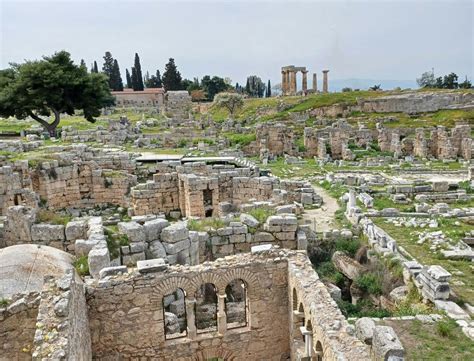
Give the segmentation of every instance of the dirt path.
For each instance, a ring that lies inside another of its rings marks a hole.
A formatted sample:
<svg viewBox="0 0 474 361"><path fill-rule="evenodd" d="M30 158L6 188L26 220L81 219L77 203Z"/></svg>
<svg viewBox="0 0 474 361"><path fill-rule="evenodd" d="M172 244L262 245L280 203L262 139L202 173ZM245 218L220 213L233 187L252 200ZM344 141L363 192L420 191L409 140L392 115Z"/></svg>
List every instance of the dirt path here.
<svg viewBox="0 0 474 361"><path fill-rule="evenodd" d="M309 220L313 230L320 232L327 231L334 228L334 221L335 213L339 208L339 206L336 199L331 196L321 187L313 186L315 192L319 194L323 198L323 203L322 207L317 209L305 210L303 217L304 220Z"/></svg>

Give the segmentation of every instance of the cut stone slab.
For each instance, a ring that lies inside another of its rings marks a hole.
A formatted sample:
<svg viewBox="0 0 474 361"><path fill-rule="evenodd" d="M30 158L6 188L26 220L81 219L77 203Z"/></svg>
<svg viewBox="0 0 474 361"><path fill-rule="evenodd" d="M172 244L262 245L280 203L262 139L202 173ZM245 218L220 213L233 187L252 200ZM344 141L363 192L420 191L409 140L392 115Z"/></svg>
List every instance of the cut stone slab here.
<svg viewBox="0 0 474 361"><path fill-rule="evenodd" d="M240 220L241 222L249 227L255 228L256 227L260 224L258 220L249 214L243 213L240 216Z"/></svg>
<svg viewBox="0 0 474 361"><path fill-rule="evenodd" d="M99 273L99 278L102 279L108 276L110 276L128 273L128 270L126 266L117 266L115 267L107 267L102 269Z"/></svg>
<svg viewBox="0 0 474 361"><path fill-rule="evenodd" d="M146 240L146 236L144 227L138 223L133 221L129 222L119 222L118 224L118 228L120 232L126 234L130 242L145 242Z"/></svg>
<svg viewBox="0 0 474 361"><path fill-rule="evenodd" d="M434 303L436 307L437 308L445 311L448 317L449 317L455 320L470 320L470 316L459 306L455 303L451 301L435 300Z"/></svg>
<svg viewBox="0 0 474 361"><path fill-rule="evenodd" d="M88 259L89 271L91 275L95 278L99 278L100 271L104 268L109 267L110 263L110 256L107 247L95 247L89 252Z"/></svg>
<svg viewBox="0 0 474 361"><path fill-rule="evenodd" d="M263 244L265 245L260 245L251 247L251 253L255 253L267 251L271 250L273 247L273 245L271 244Z"/></svg>
<svg viewBox="0 0 474 361"><path fill-rule="evenodd" d="M395 332L392 327L386 326L376 326L373 332L372 349L373 359L378 360L388 360L390 359L395 360L399 358L403 359L405 352L403 347Z"/></svg>
<svg viewBox="0 0 474 361"><path fill-rule="evenodd" d="M169 226L169 222L165 219L153 219L155 220L146 221L143 226L145 231L146 237L148 242L150 242L161 239L160 238L160 236L163 229Z"/></svg>
<svg viewBox="0 0 474 361"><path fill-rule="evenodd" d="M172 224L171 225L163 229L161 233L161 238L162 242L173 243L174 243L187 239L189 236L189 231L184 223L180 222Z"/></svg>
<svg viewBox="0 0 474 361"><path fill-rule="evenodd" d="M163 258L159 258L157 259L138 261L137 264L137 268L139 272L143 274L144 273L157 272L166 270L168 268L168 264L166 262Z"/></svg>

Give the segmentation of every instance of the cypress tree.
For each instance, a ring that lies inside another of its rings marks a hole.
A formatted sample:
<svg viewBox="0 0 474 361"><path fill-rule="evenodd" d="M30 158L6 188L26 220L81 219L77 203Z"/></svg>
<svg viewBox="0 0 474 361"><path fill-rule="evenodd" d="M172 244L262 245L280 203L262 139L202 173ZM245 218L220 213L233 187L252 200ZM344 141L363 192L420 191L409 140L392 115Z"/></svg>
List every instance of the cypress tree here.
<svg viewBox="0 0 474 361"><path fill-rule="evenodd" d="M144 85L142 72L141 70L140 59L137 53L135 53L135 57L134 66L136 73L136 79L137 89L133 89L136 90L144 90ZM133 77L133 72L132 74L132 79Z"/></svg>
<svg viewBox="0 0 474 361"><path fill-rule="evenodd" d="M97 63L95 60L93 66L93 71L94 73L98 73L98 68Z"/></svg>
<svg viewBox="0 0 474 361"><path fill-rule="evenodd" d="M132 67L131 70L132 70L131 79L132 87L134 91L140 90L139 89L137 74L135 67Z"/></svg>
<svg viewBox="0 0 474 361"><path fill-rule="evenodd" d="M85 63L84 59L81 59L80 63L80 67L87 69L86 63Z"/></svg>
<svg viewBox="0 0 474 361"><path fill-rule="evenodd" d="M123 91L123 82L121 77L120 70L118 63L119 62L115 59L114 58L113 69L113 83L114 81L113 88L111 88L115 91Z"/></svg>
<svg viewBox="0 0 474 361"><path fill-rule="evenodd" d="M129 70L127 68L126 71L126 76L127 88L132 88L132 82Z"/></svg>
<svg viewBox="0 0 474 361"><path fill-rule="evenodd" d="M104 62L102 69L102 72L106 75L108 76L109 87L113 90L116 86L116 81L114 78L114 72L113 74L114 68L113 70L114 64L114 60L110 52L106 51L104 58L103 56Z"/></svg>
<svg viewBox="0 0 474 361"><path fill-rule="evenodd" d="M158 69L156 72L157 83L157 87L159 87L159 88L163 87L163 85L160 72Z"/></svg>
<svg viewBox="0 0 474 361"><path fill-rule="evenodd" d="M165 66L165 71L162 78L162 82L164 87L166 91L179 90L181 89L181 84L182 80L180 72L178 71L173 58L170 58L168 63Z"/></svg>

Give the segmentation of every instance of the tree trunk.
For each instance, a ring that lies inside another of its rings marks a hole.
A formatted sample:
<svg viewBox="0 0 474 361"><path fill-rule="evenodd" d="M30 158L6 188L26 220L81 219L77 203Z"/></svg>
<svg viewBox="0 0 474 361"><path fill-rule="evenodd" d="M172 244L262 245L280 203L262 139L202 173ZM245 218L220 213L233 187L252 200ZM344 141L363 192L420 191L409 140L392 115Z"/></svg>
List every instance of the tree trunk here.
<svg viewBox="0 0 474 361"><path fill-rule="evenodd" d="M54 114L55 118L53 122L49 123L32 112L30 112L30 116L35 120L41 124L48 133L49 133L50 137L56 137L57 131L56 133L56 129L59 123L60 119L60 112L53 108L51 109Z"/></svg>

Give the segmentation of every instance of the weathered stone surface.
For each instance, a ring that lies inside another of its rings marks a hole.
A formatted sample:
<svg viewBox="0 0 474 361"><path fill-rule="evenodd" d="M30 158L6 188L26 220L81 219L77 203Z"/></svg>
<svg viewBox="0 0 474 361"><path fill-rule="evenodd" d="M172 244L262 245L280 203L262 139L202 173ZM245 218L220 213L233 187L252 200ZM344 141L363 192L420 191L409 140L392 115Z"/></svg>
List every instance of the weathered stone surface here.
<svg viewBox="0 0 474 361"><path fill-rule="evenodd" d="M31 230L32 241L48 242L53 241L65 241L65 227L62 225L55 225L43 223L39 223L41 224L36 224L32 225Z"/></svg>
<svg viewBox="0 0 474 361"><path fill-rule="evenodd" d="M343 252L337 251L332 255L332 261L336 268L347 277L352 280L356 279L362 274L365 269L365 267L360 264L356 261L346 255Z"/></svg>
<svg viewBox="0 0 474 361"><path fill-rule="evenodd" d="M386 326L376 326L373 332L372 349L372 353L376 360L387 360L396 357L403 358L405 353L404 349L393 328Z"/></svg>
<svg viewBox="0 0 474 361"><path fill-rule="evenodd" d="M65 232L66 240L70 241L74 241L77 239L82 239L87 238L87 222L84 220L80 220L78 221L72 221L67 223L65 228Z"/></svg>
<svg viewBox="0 0 474 361"><path fill-rule="evenodd" d="M190 246L190 240L188 239L184 239L186 240L179 241L175 243L171 243L163 242L162 244L167 254L176 254L185 249L188 249Z"/></svg>
<svg viewBox="0 0 474 361"><path fill-rule="evenodd" d="M128 273L128 270L126 266L116 266L114 267L107 267L102 269L99 273L99 278L102 279L106 277L116 275Z"/></svg>
<svg viewBox="0 0 474 361"><path fill-rule="evenodd" d="M249 214L242 213L240 216L240 220L241 222L249 227L255 228L256 227L260 224L258 220Z"/></svg>
<svg viewBox="0 0 474 361"><path fill-rule="evenodd" d="M91 275L95 278L99 278L100 271L104 268L109 267L110 263L110 259L109 252L107 247L95 247L89 252L88 259L89 271Z"/></svg>
<svg viewBox="0 0 474 361"><path fill-rule="evenodd" d="M189 232L185 224L186 223L179 222L172 224L162 230L161 237L162 242L171 243L175 243L186 239L189 238Z"/></svg>
<svg viewBox="0 0 474 361"><path fill-rule="evenodd" d="M136 222L130 221L132 222L119 222L118 224L118 228L120 232L126 234L130 242L145 242L147 239L144 227Z"/></svg>
<svg viewBox="0 0 474 361"><path fill-rule="evenodd" d="M167 269L168 265L163 258L157 258L159 259L146 260L137 262L137 268L140 273L146 273L163 271Z"/></svg>
<svg viewBox="0 0 474 361"><path fill-rule="evenodd" d="M156 220L146 221L143 226L145 230L147 241L150 242L161 239L160 238L160 236L163 229L169 226L169 222L165 219L154 219Z"/></svg>
<svg viewBox="0 0 474 361"><path fill-rule="evenodd" d="M166 251L163 245L160 241L153 241L152 243L151 241L149 248L149 252L152 254L153 258L162 258L166 257Z"/></svg>
<svg viewBox="0 0 474 361"><path fill-rule="evenodd" d="M363 318L358 319L355 324L355 329L357 337L363 342L371 346L375 328L375 323L371 318L365 317L361 317Z"/></svg>

